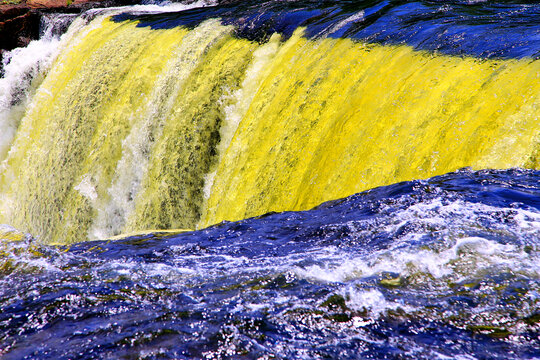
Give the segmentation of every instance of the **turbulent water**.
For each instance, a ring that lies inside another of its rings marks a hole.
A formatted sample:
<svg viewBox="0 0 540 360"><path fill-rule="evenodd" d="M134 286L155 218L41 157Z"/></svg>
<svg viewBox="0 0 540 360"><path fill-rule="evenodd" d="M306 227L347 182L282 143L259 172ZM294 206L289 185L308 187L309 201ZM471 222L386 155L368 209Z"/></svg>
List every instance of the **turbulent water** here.
<svg viewBox="0 0 540 360"><path fill-rule="evenodd" d="M94 10L80 16L50 16L44 20L42 39L6 55L0 89L0 229L0 359L212 358L540 359L540 172L540 4L529 1L260 1L250 4L243 2L150 5Z"/></svg>
<svg viewBox="0 0 540 360"><path fill-rule="evenodd" d="M540 172L519 170L473 172L466 170L425 181L407 182L375 189L338 201L326 203L311 211L276 213L172 236L148 235L113 241L86 242L65 249L46 247L28 238L20 242L3 243L0 288L0 345L4 359L210 358L318 358L533 359L539 357L540 303Z"/></svg>

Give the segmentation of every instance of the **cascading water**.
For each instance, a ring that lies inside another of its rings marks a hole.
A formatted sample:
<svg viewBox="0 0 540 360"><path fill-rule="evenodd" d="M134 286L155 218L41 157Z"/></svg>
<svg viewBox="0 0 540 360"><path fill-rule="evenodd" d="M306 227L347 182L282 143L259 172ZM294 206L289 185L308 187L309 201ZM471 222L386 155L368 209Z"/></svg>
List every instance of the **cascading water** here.
<svg viewBox="0 0 540 360"><path fill-rule="evenodd" d="M484 2L271 1L254 4L174 4L169 7L147 6L95 10L74 20L64 36L49 30L42 39L8 55L0 85L1 115L0 222L4 222L0 252L0 357L5 358L446 358L535 358L539 356L540 272L540 173L540 60L540 5L528 2ZM140 233L120 241L98 241L124 233Z"/></svg>

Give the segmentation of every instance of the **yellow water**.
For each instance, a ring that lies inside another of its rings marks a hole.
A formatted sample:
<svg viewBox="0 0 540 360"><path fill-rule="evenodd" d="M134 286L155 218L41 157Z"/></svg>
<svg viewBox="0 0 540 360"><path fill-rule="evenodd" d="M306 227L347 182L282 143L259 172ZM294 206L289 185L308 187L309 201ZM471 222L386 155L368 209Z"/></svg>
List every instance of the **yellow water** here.
<svg viewBox="0 0 540 360"><path fill-rule="evenodd" d="M0 182L1 221L52 243L64 243L152 229L204 227L224 220L236 220L273 211L308 209L325 201L340 198L372 187L442 174L466 166L479 168L539 167L540 61L520 60L491 61L439 55L415 51L407 46L368 45L347 39L307 40L300 30L284 43L276 34L265 45L233 37L231 27L221 26L217 20L208 21L193 29L150 30L131 22L115 23L106 18L93 21L93 30L84 32L60 55L25 114L10 151L2 166Z"/></svg>
<svg viewBox="0 0 540 360"><path fill-rule="evenodd" d="M158 30L137 27L135 22L116 23L107 19L98 19L99 24L59 57L24 117L7 159L3 165L0 185L2 189L2 222L11 224L51 243L61 243L84 240L88 237L106 237L135 229L194 226L200 207L192 203L201 203L204 180L212 159L208 154L214 152L221 124L220 99L237 87L254 44L231 38L231 29L220 25L217 21L208 21L189 33L186 29ZM110 199L118 195L118 186L127 182L140 184L123 195L125 199ZM120 207L125 212L115 223L104 219L114 219ZM128 158L136 169L130 169L123 158ZM155 189L163 194L163 198L151 193ZM153 91L158 84L162 88L160 94ZM146 197L137 196L141 187ZM140 166L146 160L151 166ZM170 156L164 157L162 152L169 152ZM139 199L136 205L130 204Z"/></svg>
<svg viewBox="0 0 540 360"><path fill-rule="evenodd" d="M151 156L149 170L137 202L134 216L128 220L128 229L144 229L150 227L161 228L194 227L200 217L200 210L203 199L204 177L215 160L216 147L219 142L219 131L223 117L222 108L229 100L224 97L238 87L254 46L246 41L233 39L229 35L213 45L212 49L208 51L203 62L195 69L186 81L186 86L180 93L176 103Z"/></svg>
<svg viewBox="0 0 540 360"><path fill-rule="evenodd" d="M464 167L480 168L539 167L538 159L534 155L540 139L540 61L525 60L485 61L475 59L435 55L416 51L407 46L385 46L361 44L347 39L307 40L298 32L278 50L270 69L240 124L230 145L220 162L201 223L203 227L224 220L236 220L273 211L308 209L327 200L341 198L372 187L442 174Z"/></svg>

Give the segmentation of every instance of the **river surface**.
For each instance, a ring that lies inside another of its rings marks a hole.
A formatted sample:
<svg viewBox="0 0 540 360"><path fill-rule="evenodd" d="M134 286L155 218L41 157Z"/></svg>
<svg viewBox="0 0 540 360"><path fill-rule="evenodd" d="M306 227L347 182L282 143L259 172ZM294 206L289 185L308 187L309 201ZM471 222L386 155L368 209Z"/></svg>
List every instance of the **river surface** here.
<svg viewBox="0 0 540 360"><path fill-rule="evenodd" d="M481 359L534 359L539 357L540 285L540 173L521 170L472 172L465 169L453 174L374 189L303 212L273 213L239 222L223 223L203 230L172 235L152 234L113 241L82 242L69 248L41 246L29 236L21 242L3 243L0 288L0 345L4 359L211 358L252 358Z"/></svg>

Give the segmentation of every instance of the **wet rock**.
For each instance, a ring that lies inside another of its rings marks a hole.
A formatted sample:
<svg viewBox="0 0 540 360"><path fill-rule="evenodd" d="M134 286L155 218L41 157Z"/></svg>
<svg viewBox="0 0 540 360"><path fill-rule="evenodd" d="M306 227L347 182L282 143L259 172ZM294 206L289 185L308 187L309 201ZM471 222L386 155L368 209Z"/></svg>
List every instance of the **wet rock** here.
<svg viewBox="0 0 540 360"><path fill-rule="evenodd" d="M12 6L14 7L0 8L0 48L6 50L10 50L16 47L26 46L31 40L37 38L39 35L39 30L40 16L38 12L26 6Z"/></svg>

